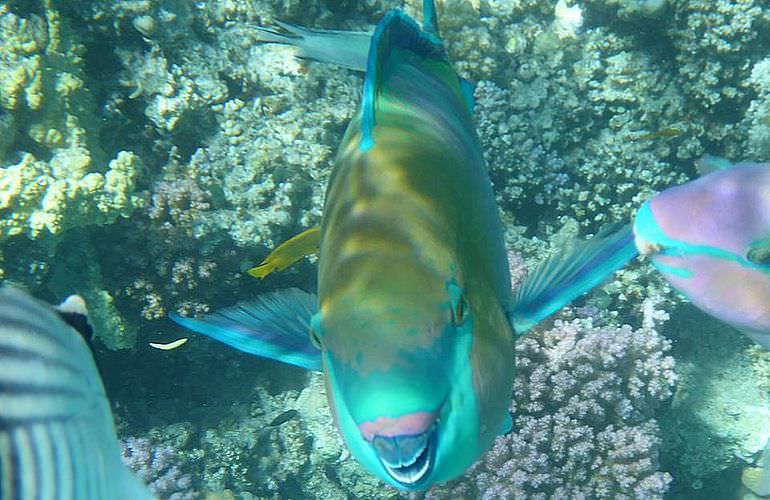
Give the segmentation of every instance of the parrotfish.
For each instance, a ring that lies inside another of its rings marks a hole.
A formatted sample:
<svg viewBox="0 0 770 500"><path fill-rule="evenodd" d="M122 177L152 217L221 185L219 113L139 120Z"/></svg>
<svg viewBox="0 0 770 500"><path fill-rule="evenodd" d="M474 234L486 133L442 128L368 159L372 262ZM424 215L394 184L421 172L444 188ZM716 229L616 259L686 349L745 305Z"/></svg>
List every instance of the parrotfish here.
<svg viewBox="0 0 770 500"><path fill-rule="evenodd" d="M693 181L665 190L644 203L636 215L633 230L637 247L641 254L646 255L669 283L702 310L739 330L764 347L770 348L770 164L740 163L732 165L727 161L707 156L701 164L718 169Z"/></svg>
<svg viewBox="0 0 770 500"><path fill-rule="evenodd" d="M0 291L0 498L7 500L46 499L98 500L111 499L138 500L155 498L122 462L110 408L101 379L86 341L76 329L86 333L90 329L82 299L74 295L56 309L16 289L4 286Z"/></svg>
<svg viewBox="0 0 770 500"><path fill-rule="evenodd" d="M324 372L330 406L337 425L353 456L367 469L398 489L414 491L457 477L490 447L495 436L511 428L509 408L514 372L514 337L599 283L635 254L630 230L583 242L539 266L515 295L511 288L502 228L491 184L473 125L471 85L456 74L448 60L440 37L433 1L425 3L423 28L400 10L389 11L374 30L366 55L357 49L346 52L343 66L366 70L361 107L344 134L328 186L320 229L295 239L302 248L298 252L283 245L251 273L261 277L319 246L318 295L294 289L278 291L197 319L171 316L180 324L249 353ZM339 60L309 46L313 40L289 38L272 40L298 45L315 59L340 64ZM313 32L325 43L345 43L345 32Z"/></svg>

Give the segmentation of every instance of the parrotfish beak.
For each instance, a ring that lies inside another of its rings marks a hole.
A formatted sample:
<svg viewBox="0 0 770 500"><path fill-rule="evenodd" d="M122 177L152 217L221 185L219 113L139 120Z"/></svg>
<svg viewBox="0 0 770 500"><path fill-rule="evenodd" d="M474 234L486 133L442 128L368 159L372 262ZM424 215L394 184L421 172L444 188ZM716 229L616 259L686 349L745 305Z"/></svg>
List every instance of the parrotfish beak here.
<svg viewBox="0 0 770 500"><path fill-rule="evenodd" d="M431 474L436 456L438 425L437 413L429 412L417 412L394 418L381 417L373 421L361 423L359 428L365 440L371 445L382 465L393 480L409 489L417 488Z"/></svg>
<svg viewBox="0 0 770 500"><path fill-rule="evenodd" d="M649 256L660 252L663 248L662 246L656 243L653 243L638 235L635 235L635 245L640 255L645 256Z"/></svg>

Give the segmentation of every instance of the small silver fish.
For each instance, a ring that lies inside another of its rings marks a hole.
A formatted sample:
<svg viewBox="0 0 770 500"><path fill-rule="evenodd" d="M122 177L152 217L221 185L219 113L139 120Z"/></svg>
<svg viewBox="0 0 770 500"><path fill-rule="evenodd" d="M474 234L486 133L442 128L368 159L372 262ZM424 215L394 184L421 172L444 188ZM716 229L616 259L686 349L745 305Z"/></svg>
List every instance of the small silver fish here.
<svg viewBox="0 0 770 500"><path fill-rule="evenodd" d="M101 379L88 346L80 334L72 326L89 331L84 302L80 297L72 296L57 309L35 299L23 292L8 286L0 288L0 498L4 500L54 499L93 500L117 499L138 500L155 498L122 463L110 408Z"/></svg>

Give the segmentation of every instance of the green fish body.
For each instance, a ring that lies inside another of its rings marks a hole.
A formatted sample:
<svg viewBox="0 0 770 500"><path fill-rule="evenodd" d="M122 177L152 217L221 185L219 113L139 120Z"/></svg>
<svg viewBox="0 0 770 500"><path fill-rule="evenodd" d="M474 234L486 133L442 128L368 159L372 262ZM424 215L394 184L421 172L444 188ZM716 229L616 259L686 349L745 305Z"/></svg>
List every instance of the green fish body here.
<svg viewBox="0 0 770 500"><path fill-rule="evenodd" d="M446 59L440 42L399 11L387 15L375 34L390 41L371 50L388 50L388 54L374 58L378 77L371 117L364 108L345 133L327 193L322 224L318 287L319 310L311 324L320 343L332 408L347 443L356 458L391 484L408 489L455 478L487 449L505 421L513 377L513 332L505 311L511 300L510 282L500 220L461 82ZM375 124L367 138L365 121L373 116Z"/></svg>
<svg viewBox="0 0 770 500"><path fill-rule="evenodd" d="M509 408L514 374L514 325L520 334L579 295L598 284L635 254L631 229L577 245L538 266L513 297L502 229L490 181L473 125L471 87L451 68L439 36L433 2L424 2L424 29L400 11L390 11L376 28L366 55L356 48L331 58L330 43L345 43L346 32L310 30L292 26L287 36L265 28L272 42L293 44L307 57L327 58L346 67L366 70L362 105L343 136L327 191L320 232L311 230L294 239L296 244L283 245L250 273L261 277L288 265L319 245L318 296L292 289L265 294L254 300L196 319L171 315L179 324L228 344L241 351L324 372L331 411L351 454L373 473L397 488L414 492L457 477L491 447L494 437L510 428ZM361 47L362 32L351 33L349 47Z"/></svg>

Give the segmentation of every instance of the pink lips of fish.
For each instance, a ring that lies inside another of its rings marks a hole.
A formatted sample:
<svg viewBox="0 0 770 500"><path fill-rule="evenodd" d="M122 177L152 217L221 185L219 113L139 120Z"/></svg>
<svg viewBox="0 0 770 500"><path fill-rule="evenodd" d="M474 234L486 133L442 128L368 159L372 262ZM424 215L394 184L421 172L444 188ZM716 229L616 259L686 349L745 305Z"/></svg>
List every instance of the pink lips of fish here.
<svg viewBox="0 0 770 500"><path fill-rule="evenodd" d="M363 422L358 426L363 436L366 440L371 442L375 436L395 437L401 435L417 435L427 431L436 421L437 414L433 412L416 412L410 414L395 418L380 417L373 421Z"/></svg>
<svg viewBox="0 0 770 500"><path fill-rule="evenodd" d="M637 248L643 255L649 255L653 263L670 283L701 309L741 330L765 347L770 347L770 266L763 266L749 260L748 253L751 245L770 236L770 164L738 164L727 169L718 171L691 182L666 190L645 203L637 215L634 226Z"/></svg>

